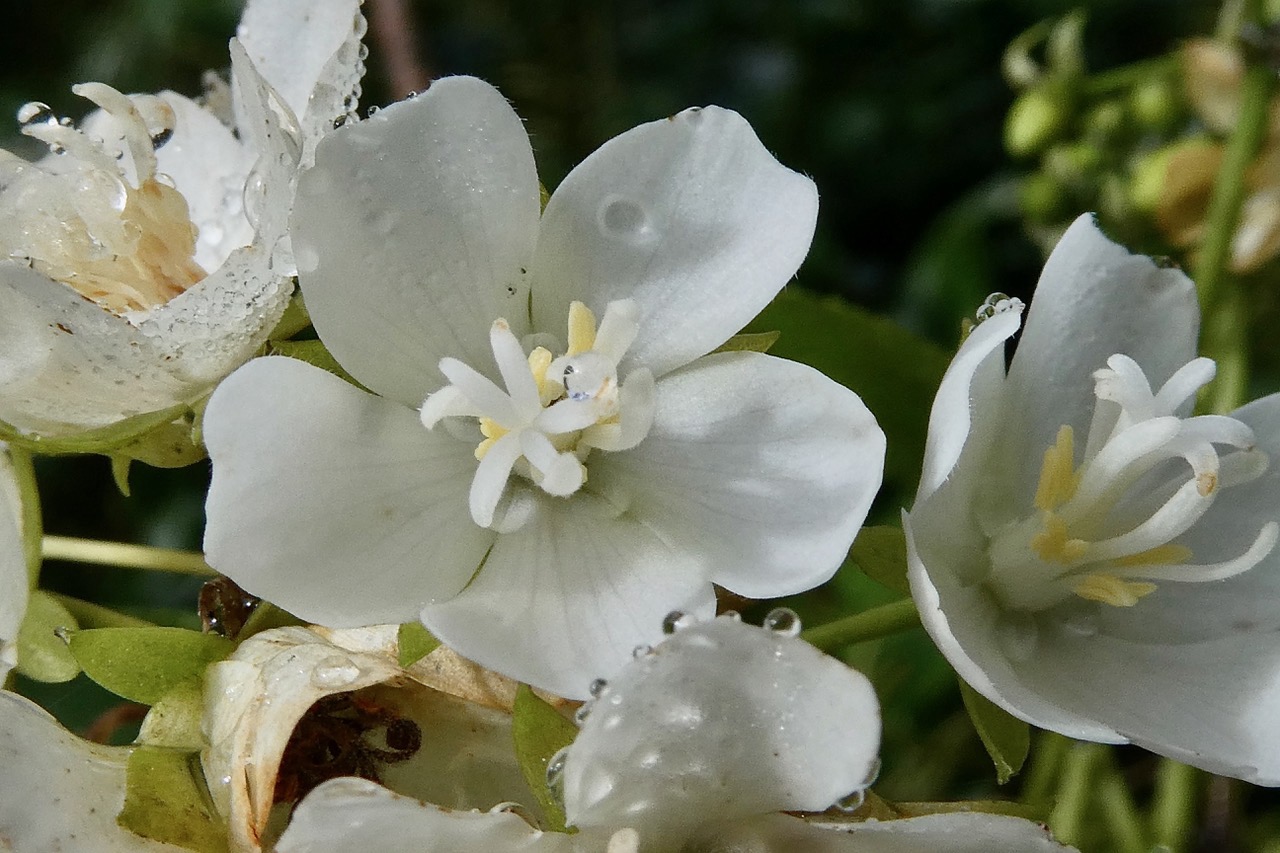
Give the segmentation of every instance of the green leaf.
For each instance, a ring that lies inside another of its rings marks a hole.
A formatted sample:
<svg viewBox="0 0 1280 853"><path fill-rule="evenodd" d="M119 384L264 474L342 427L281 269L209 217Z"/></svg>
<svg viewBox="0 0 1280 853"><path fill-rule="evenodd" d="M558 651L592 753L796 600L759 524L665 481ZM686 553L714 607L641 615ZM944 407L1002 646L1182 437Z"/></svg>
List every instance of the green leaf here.
<svg viewBox="0 0 1280 853"><path fill-rule="evenodd" d="M47 436L28 434L7 423L0 422L0 439L12 445L45 455L55 455L97 453L107 453L136 442L149 432L186 416L191 411L187 405L182 404L164 410L131 417L104 427L55 436Z"/></svg>
<svg viewBox="0 0 1280 853"><path fill-rule="evenodd" d="M566 828L563 806L558 797L549 787L547 779L547 766L551 758L561 749L572 743L577 733L576 727L536 694L527 685L521 684L517 691L513 711L513 729L516 752L523 776L551 824L547 829L564 832Z"/></svg>
<svg viewBox="0 0 1280 853"><path fill-rule="evenodd" d="M888 440L885 474L887 484L904 496L913 492L921 470L928 415L949 356L938 347L890 321L832 297L819 297L792 287L778 296L748 328L779 330L781 336L770 353L810 365L857 393L876 417Z"/></svg>
<svg viewBox="0 0 1280 853"><path fill-rule="evenodd" d="M140 746L130 755L127 770L124 807L116 820L122 827L144 837L207 853L223 853L229 848L224 823L217 815L201 770L198 751L149 746Z"/></svg>
<svg viewBox="0 0 1280 853"><path fill-rule="evenodd" d="M408 667L436 649L440 645L440 641L430 634L421 623L416 621L399 625L398 633L398 661L401 667Z"/></svg>
<svg viewBox="0 0 1280 853"><path fill-rule="evenodd" d="M713 352L734 352L745 351L763 353L768 352L780 337L780 333L775 331L756 333L744 333L733 336Z"/></svg>
<svg viewBox="0 0 1280 853"><path fill-rule="evenodd" d="M66 682L78 675L81 669L65 641L56 633L61 629L76 631L78 622L62 603L46 591L36 590L31 592L26 612L19 630L17 640L18 672L37 681L52 683Z"/></svg>
<svg viewBox="0 0 1280 853"><path fill-rule="evenodd" d="M1020 771L1027 757L1030 744L1030 726L1025 722L1014 717L974 690L962 680L958 681L965 707L983 744L995 765L998 783L1003 785Z"/></svg>
<svg viewBox="0 0 1280 853"><path fill-rule="evenodd" d="M295 288L293 295L280 319L269 335L269 341L274 342L282 341L291 338L311 325L311 319L304 303L300 289Z"/></svg>
<svg viewBox="0 0 1280 853"><path fill-rule="evenodd" d="M78 631L70 636L70 651L89 677L103 687L124 698L150 706L185 681L202 676L208 664L225 658L235 647L234 643L220 636L171 627L142 627L138 628L107 628Z"/></svg>
<svg viewBox="0 0 1280 853"><path fill-rule="evenodd" d="M191 679L181 683L161 697L151 708L144 719L137 740L140 743L152 746L192 750L200 750L206 745L201 730L201 724L204 708L203 679Z"/></svg>
<svg viewBox="0 0 1280 853"><path fill-rule="evenodd" d="M892 590L909 595L910 587L907 578L907 554L905 536L901 528L894 526L870 526L862 529L858 534L847 559L871 579Z"/></svg>
<svg viewBox="0 0 1280 853"><path fill-rule="evenodd" d="M286 356L300 360L331 373L358 387L364 387L342 367L319 339L297 341L274 341L269 345L270 354Z"/></svg>

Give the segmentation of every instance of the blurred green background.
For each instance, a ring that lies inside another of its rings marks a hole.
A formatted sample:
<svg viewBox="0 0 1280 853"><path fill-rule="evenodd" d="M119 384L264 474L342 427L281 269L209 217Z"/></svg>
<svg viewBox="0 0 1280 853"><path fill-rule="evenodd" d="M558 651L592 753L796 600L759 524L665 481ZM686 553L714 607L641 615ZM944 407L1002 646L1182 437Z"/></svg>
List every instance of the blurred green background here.
<svg viewBox="0 0 1280 853"><path fill-rule="evenodd" d="M815 178L822 198L814 246L794 288L841 297L894 319L939 345L919 368L926 393L959 334L959 324L991 290L1028 295L1041 263L1040 250L1022 233L1015 180L1029 165L1012 162L1001 145L1002 124L1014 95L1000 76L1000 56L1010 40L1036 22L1082 6L1089 14L1085 50L1090 68L1103 69L1168 52L1184 37L1213 31L1217 3L1156 0L1099 0L1079 4L1046 0L656 0L439 3L409 0L418 59L432 75L474 74L498 86L526 119L547 188L603 141L638 123L697 104L716 103L740 111L783 163ZM85 109L68 88L78 81L100 80L126 91L199 91L202 71L227 67L226 45L241 11L237 0L62 0L50 3L8 3L0 39L0 115L10 116L26 100L45 100L61 114L79 116ZM961 711L953 677L921 631L857 649L851 661L871 671L886 705L884 796L914 800L992 795L991 767ZM207 464L166 472L135 465L129 501L115 492L105 459L42 459L39 475L49 533L198 548ZM169 622L194 626L196 582L135 572L49 563L43 585ZM854 572L796 604L812 622L895 596ZM74 727L84 727L111 699L81 677L72 689L21 684ZM831 339L805 341L799 325L773 351L817 363L843 380L839 359L871 348ZM903 451L875 519L890 523L913 492L917 449ZM397 98L378 40L367 36L370 52L361 109ZM920 442L927 409L896 415L883 408L881 419L905 418L898 433ZM11 121L3 131L5 148L38 154ZM894 389L882 389L872 409L897 403ZM1134 752L1135 778L1144 778L1146 757ZM854 376L873 374L875 364L849 368ZM377 0L366 0L365 15L378 14ZM901 405L920 405L913 391Z"/></svg>

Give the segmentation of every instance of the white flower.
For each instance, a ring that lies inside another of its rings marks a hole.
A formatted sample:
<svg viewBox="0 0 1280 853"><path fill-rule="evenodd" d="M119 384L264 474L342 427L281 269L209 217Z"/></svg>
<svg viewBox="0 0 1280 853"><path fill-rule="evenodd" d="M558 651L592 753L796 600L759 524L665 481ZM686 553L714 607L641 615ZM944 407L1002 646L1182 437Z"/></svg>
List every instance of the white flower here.
<svg viewBox="0 0 1280 853"><path fill-rule="evenodd" d="M1274 723L1280 710L1280 576L1275 549L1280 503L1280 471L1266 463L1280 448L1280 396L1267 397L1226 416L1189 417L1196 391L1214 376L1214 362L1194 356L1199 313L1193 284L1177 269L1165 269L1108 241L1086 215L1071 225L1046 264L1007 375L1002 344L1019 329L1022 303L1002 299L962 345L942 383L931 416L924 473L915 505L906 517L912 589L926 628L961 676L988 698L1035 725L1088 741L1132 742L1196 766L1266 784L1280 784L1280 744Z"/></svg>
<svg viewBox="0 0 1280 853"><path fill-rule="evenodd" d="M516 684L461 660L443 646L406 670L397 663L396 625L344 631L290 627L266 631L248 638L228 659L212 665L206 674L203 767L213 802L227 820L232 851L256 851L269 842L269 822L277 803L291 804L327 778L356 774L381 780L396 791L453 808L487 807L508 800L533 800L515 758L510 712Z"/></svg>
<svg viewBox="0 0 1280 853"><path fill-rule="evenodd" d="M967 851L987 853L1064 850L1040 827L1024 820L980 814L952 814L878 823L778 814L785 810L822 811L843 800L851 808L876 772L880 722L874 691L865 678L785 631L777 633L745 625L726 616L681 630L597 688L576 741L549 763L551 778L558 776L569 824L579 829L575 835L539 831L510 811L459 812L393 794L365 780L340 779L323 784L300 804L277 847L282 853L309 853L336 849L504 852L517 850L610 853L749 850L766 851Z"/></svg>
<svg viewBox="0 0 1280 853"><path fill-rule="evenodd" d="M25 557L20 494L14 470L5 446L0 442L0 687L4 684L9 671L17 664L17 635L25 614L30 593L31 580L28 573Z"/></svg>
<svg viewBox="0 0 1280 853"><path fill-rule="evenodd" d="M326 137L299 183L292 238L304 294L317 330L339 362L377 397L297 360L255 359L223 383L206 410L205 436L214 465L205 544L210 562L245 588L312 622L340 626L423 620L432 633L473 661L561 695L581 697L590 677L615 670L635 646L654 640L662 615L675 608L708 615L713 608L713 581L748 597L770 597L803 591L829 578L845 555L881 480L884 437L858 397L808 367L755 353L709 354L759 311L794 273L809 246L817 210L813 183L777 163L738 114L709 106L638 127L605 144L567 177L542 212L530 143L519 119L496 89L474 78L456 77Z"/></svg>
<svg viewBox="0 0 1280 853"><path fill-rule="evenodd" d="M223 83L210 94L208 108L175 93L127 96L101 83L82 83L73 90L101 108L77 128L34 101L18 113L23 132L48 144L51 154L35 164L0 151L0 419L24 431L52 435L107 425L132 416L195 401L258 348L281 315L290 294L290 262L283 238L298 161L308 157L323 127L347 111L361 68L358 39L364 30L358 0L314 4L279 0L252 0L231 45L235 125L224 124L216 103L233 97Z"/></svg>
<svg viewBox="0 0 1280 853"><path fill-rule="evenodd" d="M115 820L124 803L126 767L131 748L96 745L69 733L33 702L7 691L0 691L0 791L0 842L13 851L88 850L104 853L147 853L185 849L147 839L121 828Z"/></svg>

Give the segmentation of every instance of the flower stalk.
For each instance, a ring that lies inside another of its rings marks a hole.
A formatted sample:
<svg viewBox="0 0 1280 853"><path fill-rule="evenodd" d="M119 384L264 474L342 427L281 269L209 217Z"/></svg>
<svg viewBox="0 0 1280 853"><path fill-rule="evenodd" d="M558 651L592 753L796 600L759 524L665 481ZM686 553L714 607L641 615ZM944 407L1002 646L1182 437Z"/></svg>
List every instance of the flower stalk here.
<svg viewBox="0 0 1280 853"><path fill-rule="evenodd" d="M148 571L157 571L205 577L216 577L217 573L206 563L202 554L190 551L127 543L122 543L52 535L45 535L43 539L43 554L45 559L54 559Z"/></svg>
<svg viewBox="0 0 1280 853"><path fill-rule="evenodd" d="M804 631L801 636L811 644L824 651L832 651L854 644L884 637L920 626L919 617L913 600L908 598L869 609L853 615Z"/></svg>
<svg viewBox="0 0 1280 853"><path fill-rule="evenodd" d="M1155 844L1171 853L1179 853L1187 848L1186 841L1190 838L1195 819L1195 802L1197 795L1197 769L1165 757L1161 761L1156 771L1155 788L1151 816Z"/></svg>

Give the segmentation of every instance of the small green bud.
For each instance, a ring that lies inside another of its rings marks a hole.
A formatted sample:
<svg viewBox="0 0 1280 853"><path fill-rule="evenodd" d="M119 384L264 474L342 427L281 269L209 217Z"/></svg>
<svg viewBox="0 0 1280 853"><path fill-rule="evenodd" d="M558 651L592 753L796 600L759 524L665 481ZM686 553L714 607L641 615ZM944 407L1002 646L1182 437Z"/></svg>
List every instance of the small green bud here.
<svg viewBox="0 0 1280 853"><path fill-rule="evenodd" d="M1181 105L1176 88L1168 78L1159 77L1150 79L1135 87L1129 94L1129 107L1138 125L1145 130L1160 131L1169 129L1177 120L1181 113Z"/></svg>
<svg viewBox="0 0 1280 853"><path fill-rule="evenodd" d="M1012 155L1021 157L1036 154L1061 135L1066 128L1072 112L1063 88L1040 86L1027 91L1016 99L1006 118L1004 138L1006 148Z"/></svg>

